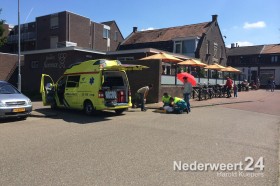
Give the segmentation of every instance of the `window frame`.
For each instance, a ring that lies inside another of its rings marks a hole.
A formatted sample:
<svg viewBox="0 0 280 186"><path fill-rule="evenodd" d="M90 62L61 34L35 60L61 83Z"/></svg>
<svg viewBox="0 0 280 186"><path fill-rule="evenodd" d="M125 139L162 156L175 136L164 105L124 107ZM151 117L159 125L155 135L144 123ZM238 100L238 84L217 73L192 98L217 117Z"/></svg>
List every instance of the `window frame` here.
<svg viewBox="0 0 280 186"><path fill-rule="evenodd" d="M50 29L55 29L59 28L59 18L58 14L51 14L50 21Z"/></svg>
<svg viewBox="0 0 280 186"><path fill-rule="evenodd" d="M79 87L80 77L82 75L70 75L72 76L67 76L66 87L67 88L77 88Z"/></svg>

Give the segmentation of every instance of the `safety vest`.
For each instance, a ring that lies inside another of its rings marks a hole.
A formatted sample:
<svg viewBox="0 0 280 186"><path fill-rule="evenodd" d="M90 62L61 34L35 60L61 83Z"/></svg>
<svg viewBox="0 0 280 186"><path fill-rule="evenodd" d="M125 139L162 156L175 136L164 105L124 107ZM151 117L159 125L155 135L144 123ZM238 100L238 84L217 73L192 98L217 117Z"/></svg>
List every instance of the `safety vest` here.
<svg viewBox="0 0 280 186"><path fill-rule="evenodd" d="M162 98L162 102L165 103L169 103L170 99L171 96L166 96L168 97L163 96Z"/></svg>
<svg viewBox="0 0 280 186"><path fill-rule="evenodd" d="M182 98L174 97L174 102L175 104L179 102L184 101Z"/></svg>

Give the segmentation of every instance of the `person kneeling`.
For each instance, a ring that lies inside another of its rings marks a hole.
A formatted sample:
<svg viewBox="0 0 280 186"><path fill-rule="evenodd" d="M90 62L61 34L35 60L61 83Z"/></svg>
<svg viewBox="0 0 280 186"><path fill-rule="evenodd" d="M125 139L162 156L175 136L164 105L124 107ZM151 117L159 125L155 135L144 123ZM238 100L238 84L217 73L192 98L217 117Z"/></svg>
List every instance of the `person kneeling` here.
<svg viewBox="0 0 280 186"><path fill-rule="evenodd" d="M168 106L164 106L164 111L165 109L167 113L177 113L182 114L180 113L186 112L188 113L187 105L185 101L183 99L176 97L170 97L170 101L169 99L170 104Z"/></svg>

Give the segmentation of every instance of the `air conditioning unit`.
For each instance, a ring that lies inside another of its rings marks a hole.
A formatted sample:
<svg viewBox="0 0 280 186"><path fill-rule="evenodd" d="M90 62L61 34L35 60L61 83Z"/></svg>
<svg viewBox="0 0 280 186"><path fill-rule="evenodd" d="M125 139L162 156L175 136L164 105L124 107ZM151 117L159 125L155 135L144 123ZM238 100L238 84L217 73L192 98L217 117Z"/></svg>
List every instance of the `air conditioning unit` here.
<svg viewBox="0 0 280 186"><path fill-rule="evenodd" d="M73 47L77 46L77 43L66 41L62 41L64 42L58 42L57 44L57 48L71 47L75 46Z"/></svg>

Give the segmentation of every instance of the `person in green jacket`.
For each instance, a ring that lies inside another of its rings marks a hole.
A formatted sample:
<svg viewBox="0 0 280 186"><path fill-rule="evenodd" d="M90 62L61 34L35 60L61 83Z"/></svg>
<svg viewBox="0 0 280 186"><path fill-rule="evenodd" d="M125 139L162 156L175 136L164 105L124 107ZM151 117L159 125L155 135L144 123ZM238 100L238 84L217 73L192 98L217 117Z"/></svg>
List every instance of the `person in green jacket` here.
<svg viewBox="0 0 280 186"><path fill-rule="evenodd" d="M175 112L180 113L186 112L189 113L189 110L187 108L187 104L184 100L184 99L176 97L172 98L174 97L170 97L170 106L172 106Z"/></svg>
<svg viewBox="0 0 280 186"><path fill-rule="evenodd" d="M165 106L169 106L170 102L170 97L171 97L166 91L163 95L162 100L163 104L163 108Z"/></svg>

